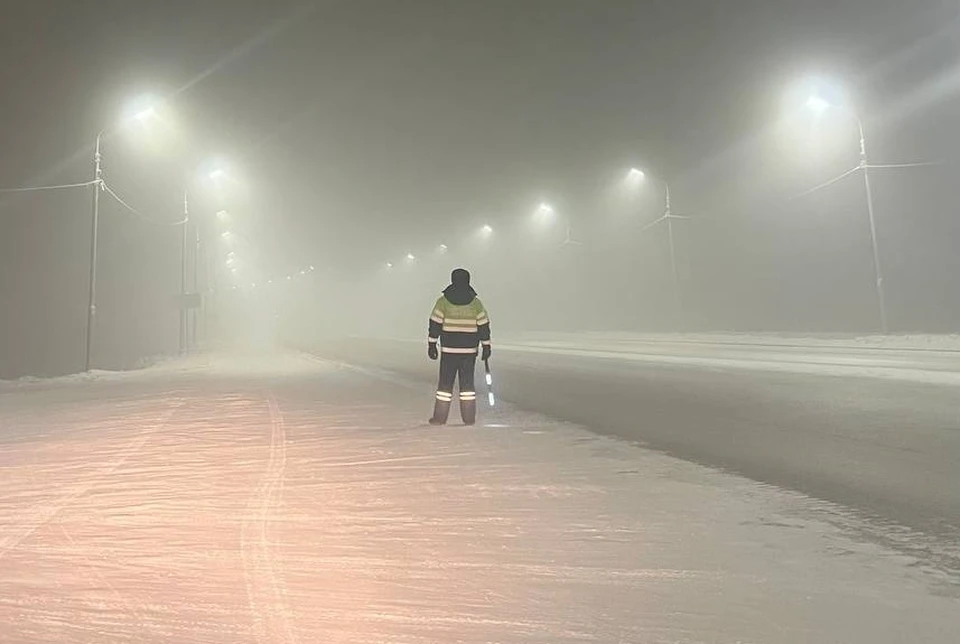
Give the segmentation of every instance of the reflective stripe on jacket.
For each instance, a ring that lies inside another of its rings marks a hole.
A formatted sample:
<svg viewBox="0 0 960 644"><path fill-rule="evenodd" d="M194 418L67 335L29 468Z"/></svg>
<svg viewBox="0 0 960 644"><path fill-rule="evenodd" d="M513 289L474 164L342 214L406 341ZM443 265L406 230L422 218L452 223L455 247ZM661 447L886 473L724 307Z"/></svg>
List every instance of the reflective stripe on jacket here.
<svg viewBox="0 0 960 644"><path fill-rule="evenodd" d="M442 295L437 301L430 317L429 328L429 342L440 342L443 353L476 353L479 344L490 345L490 321L486 309L479 298L474 298L469 304L455 305Z"/></svg>

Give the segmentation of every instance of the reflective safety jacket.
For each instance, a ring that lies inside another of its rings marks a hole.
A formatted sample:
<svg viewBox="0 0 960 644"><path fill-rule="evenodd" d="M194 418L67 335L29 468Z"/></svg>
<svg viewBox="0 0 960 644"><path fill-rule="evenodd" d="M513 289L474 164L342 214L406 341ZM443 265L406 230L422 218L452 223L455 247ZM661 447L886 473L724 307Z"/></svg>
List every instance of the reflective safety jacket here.
<svg viewBox="0 0 960 644"><path fill-rule="evenodd" d="M429 343L436 343L439 339L443 353L458 354L477 354L479 344L491 345L490 322L486 310L479 298L474 297L470 303L463 305L455 305L442 295L437 301L429 321Z"/></svg>

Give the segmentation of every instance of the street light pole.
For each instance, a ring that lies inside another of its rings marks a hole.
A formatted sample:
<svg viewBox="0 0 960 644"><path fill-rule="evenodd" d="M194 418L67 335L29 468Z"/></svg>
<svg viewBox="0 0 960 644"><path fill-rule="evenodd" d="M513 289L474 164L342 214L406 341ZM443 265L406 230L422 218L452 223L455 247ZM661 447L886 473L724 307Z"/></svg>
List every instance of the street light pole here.
<svg viewBox="0 0 960 644"><path fill-rule="evenodd" d="M664 215L644 227L643 231L658 225L665 220L667 228L670 258L670 267L672 287L674 324L677 330L683 331L685 327L685 316L683 310L683 301L678 271L676 247L673 225L673 219L686 219L686 217L675 216L672 211L670 183L662 177L657 177L658 181L664 185ZM643 181L646 176L644 172L636 168L632 168L628 171L626 179L629 183L638 184Z"/></svg>
<svg viewBox="0 0 960 644"><path fill-rule="evenodd" d="M664 179L665 195L665 206L664 219L666 220L668 233L673 294L674 304L674 313L675 323L678 329L682 331L684 328L684 319L676 257L676 251L673 224L673 217L671 205L671 195L669 183Z"/></svg>
<svg viewBox="0 0 960 644"><path fill-rule="evenodd" d="M870 180L864 128L862 120L857 116L860 139L860 168L863 174L872 247L873 264L875 276L875 283L880 325L882 334L886 335L889 331L884 283L877 235L874 211L872 190Z"/></svg>
<svg viewBox="0 0 960 644"><path fill-rule="evenodd" d="M94 159L94 180L93 184L91 236L89 268L89 285L85 343L84 350L84 371L88 373L91 369L92 355L92 347L95 329L96 313L96 295L98 251L99 201L102 182L101 151L101 144L103 133L102 129L97 135L96 139Z"/></svg>
<svg viewBox="0 0 960 644"><path fill-rule="evenodd" d="M181 254L181 270L180 301L179 305L180 311L180 326L179 347L180 355L186 354L187 336L187 317L186 300L188 249L188 234L189 220L188 197L186 189L184 193Z"/></svg>
<svg viewBox="0 0 960 644"><path fill-rule="evenodd" d="M200 293L200 279L199 275L200 271L202 254L200 230L199 222L194 228L194 255L193 268L192 291L194 297L198 297ZM200 317L202 310L202 299L196 308L192 309L191 324L192 345L196 350L200 345Z"/></svg>

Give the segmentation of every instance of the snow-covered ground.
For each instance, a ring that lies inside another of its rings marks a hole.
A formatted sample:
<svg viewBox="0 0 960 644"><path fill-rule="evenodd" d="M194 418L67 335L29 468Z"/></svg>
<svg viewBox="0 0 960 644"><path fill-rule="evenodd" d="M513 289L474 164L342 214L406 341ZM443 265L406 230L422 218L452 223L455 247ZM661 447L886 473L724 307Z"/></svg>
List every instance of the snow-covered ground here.
<svg viewBox="0 0 960 644"><path fill-rule="evenodd" d="M481 428L429 428L422 423L432 401L428 387L301 356L198 358L133 374L116 374L4 387L0 396L0 642L168 642L349 643L518 642L771 642L960 642L960 579L860 537L856 518L834 507L509 409L485 414Z"/></svg>
<svg viewBox="0 0 960 644"><path fill-rule="evenodd" d="M611 341L631 343L652 343L723 344L782 347L916 350L949 351L960 351L960 334L894 334L886 335L824 334L730 333L644 333L622 332L591 332L569 333L543 332L516 335L511 338L521 342L536 342Z"/></svg>
<svg viewBox="0 0 960 644"><path fill-rule="evenodd" d="M766 335L582 333L572 334L544 333L520 335L497 339L498 350L538 354L549 354L583 358L603 358L714 369L749 369L761 371L799 373L848 377L869 377L955 386L960 385L960 336L900 336L856 338L824 337L794 337Z"/></svg>

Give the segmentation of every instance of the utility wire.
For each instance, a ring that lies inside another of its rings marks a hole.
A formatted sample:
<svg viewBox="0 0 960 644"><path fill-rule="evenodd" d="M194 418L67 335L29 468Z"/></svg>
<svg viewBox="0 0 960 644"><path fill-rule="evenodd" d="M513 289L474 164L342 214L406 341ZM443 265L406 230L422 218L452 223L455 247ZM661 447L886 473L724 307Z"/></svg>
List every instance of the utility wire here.
<svg viewBox="0 0 960 644"><path fill-rule="evenodd" d="M136 209L131 206L125 201L112 189L104 182L101 182L104 191L114 198L118 203L131 213L148 223L159 226L169 226L171 227L184 225L188 220L184 219L174 222L160 222L144 215Z"/></svg>
<svg viewBox="0 0 960 644"><path fill-rule="evenodd" d="M24 193L61 190L88 187L94 185L97 181L88 181L88 182L68 184L45 186L14 188L0 188L0 193Z"/></svg>
<svg viewBox="0 0 960 644"><path fill-rule="evenodd" d="M836 183L861 170L861 166L859 165L828 181L818 185L806 191L793 196L789 200L795 200L819 191L828 187Z"/></svg>
<svg viewBox="0 0 960 644"><path fill-rule="evenodd" d="M647 231L647 230L656 226L667 219L669 217L665 215L649 223L640 229L639 233L641 234Z"/></svg>
<svg viewBox="0 0 960 644"><path fill-rule="evenodd" d="M935 161L933 162L919 162L895 164L867 165L868 169L894 169L909 168L930 167L944 165L944 162L940 161Z"/></svg>
<svg viewBox="0 0 960 644"><path fill-rule="evenodd" d="M943 165L941 161L933 162L917 162L894 164L884 164L860 166L859 165L844 173L824 183L818 185L806 191L793 196L789 200L795 200L826 188L840 181L866 167L866 169L902 169L928 167Z"/></svg>

